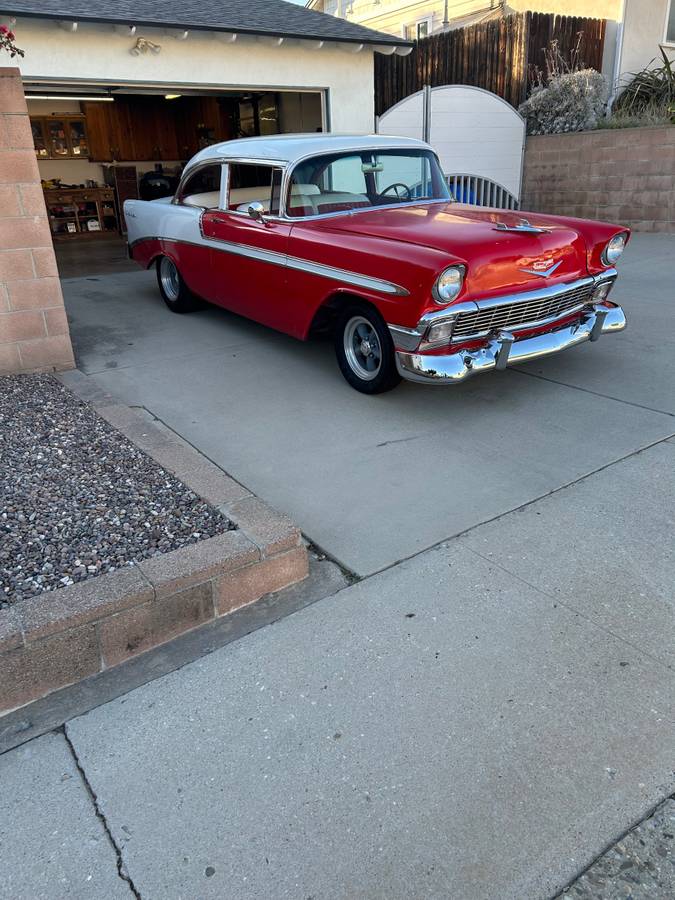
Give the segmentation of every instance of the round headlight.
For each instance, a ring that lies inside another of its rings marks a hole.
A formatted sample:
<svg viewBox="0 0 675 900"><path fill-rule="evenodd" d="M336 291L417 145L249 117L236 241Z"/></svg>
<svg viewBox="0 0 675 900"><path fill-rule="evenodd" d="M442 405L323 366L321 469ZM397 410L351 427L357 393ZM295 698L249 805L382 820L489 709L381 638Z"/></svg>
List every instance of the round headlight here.
<svg viewBox="0 0 675 900"><path fill-rule="evenodd" d="M612 267L619 258L625 248L627 237L627 233L621 233L614 236L605 247L602 253L601 258L604 265Z"/></svg>
<svg viewBox="0 0 675 900"><path fill-rule="evenodd" d="M465 274L465 267L461 265L453 265L444 270L438 278L435 284L433 294L437 304L444 305L453 301L461 291Z"/></svg>

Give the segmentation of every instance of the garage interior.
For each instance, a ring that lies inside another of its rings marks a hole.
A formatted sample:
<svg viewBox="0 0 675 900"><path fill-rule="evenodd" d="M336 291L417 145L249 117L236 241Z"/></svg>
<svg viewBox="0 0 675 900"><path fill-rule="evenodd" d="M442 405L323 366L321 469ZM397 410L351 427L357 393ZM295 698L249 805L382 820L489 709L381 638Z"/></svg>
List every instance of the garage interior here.
<svg viewBox="0 0 675 900"><path fill-rule="evenodd" d="M235 89L193 92L170 85L152 86L106 86L48 87L43 84L25 84L25 89L37 159L60 275L65 278L137 268L127 259L123 202L130 198L153 199L173 194L185 164L203 147L238 137L327 130L323 91Z"/></svg>

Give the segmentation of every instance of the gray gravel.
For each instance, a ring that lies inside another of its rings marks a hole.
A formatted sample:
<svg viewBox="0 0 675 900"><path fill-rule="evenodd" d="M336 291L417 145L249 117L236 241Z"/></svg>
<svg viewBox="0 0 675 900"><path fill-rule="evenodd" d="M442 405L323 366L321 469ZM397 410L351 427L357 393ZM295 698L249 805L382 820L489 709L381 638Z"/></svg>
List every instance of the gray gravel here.
<svg viewBox="0 0 675 900"><path fill-rule="evenodd" d="M669 798L650 816L607 851L575 882L560 896L559 900L672 900L675 896L675 798Z"/></svg>
<svg viewBox="0 0 675 900"><path fill-rule="evenodd" d="M234 527L229 521L151 459L51 376L43 375L0 377L0 607L129 565L136 561L210 537Z"/></svg>

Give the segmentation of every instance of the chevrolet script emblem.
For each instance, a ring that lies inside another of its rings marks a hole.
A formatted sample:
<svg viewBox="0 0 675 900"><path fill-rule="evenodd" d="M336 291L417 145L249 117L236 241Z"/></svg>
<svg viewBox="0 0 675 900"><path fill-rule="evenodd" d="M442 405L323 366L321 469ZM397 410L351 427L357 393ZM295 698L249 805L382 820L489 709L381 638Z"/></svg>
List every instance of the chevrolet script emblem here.
<svg viewBox="0 0 675 900"><path fill-rule="evenodd" d="M562 260L561 260L554 264L551 258L543 260L535 261L530 268L526 268L520 269L521 272L544 277L549 277L561 264Z"/></svg>

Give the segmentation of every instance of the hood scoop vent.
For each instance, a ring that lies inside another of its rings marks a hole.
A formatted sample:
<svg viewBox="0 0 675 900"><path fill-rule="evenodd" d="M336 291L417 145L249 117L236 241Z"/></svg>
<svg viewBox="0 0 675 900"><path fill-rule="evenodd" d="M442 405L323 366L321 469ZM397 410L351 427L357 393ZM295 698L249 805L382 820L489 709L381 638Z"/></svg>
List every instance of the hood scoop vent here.
<svg viewBox="0 0 675 900"><path fill-rule="evenodd" d="M550 229L531 225L529 221L523 218L517 225L508 225L499 221L494 227L494 230L506 232L527 233L549 233Z"/></svg>

